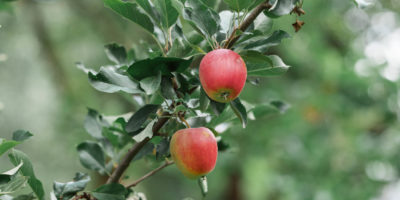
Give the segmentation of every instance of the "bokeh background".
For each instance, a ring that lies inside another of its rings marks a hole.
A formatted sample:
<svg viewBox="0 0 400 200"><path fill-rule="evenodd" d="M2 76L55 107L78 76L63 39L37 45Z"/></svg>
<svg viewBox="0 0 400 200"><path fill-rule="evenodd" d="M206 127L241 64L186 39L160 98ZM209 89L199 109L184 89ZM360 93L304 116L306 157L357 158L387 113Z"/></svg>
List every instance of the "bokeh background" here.
<svg viewBox="0 0 400 200"><path fill-rule="evenodd" d="M291 26L296 16L287 16L273 21L273 29L283 29L293 36L269 52L281 56L286 63L292 67L285 76L262 79L259 87L247 84L242 96L243 100L256 103L279 99L289 103L292 107L282 115L251 121L246 129L230 129L224 135L231 147L229 151L220 154L216 169L209 177L209 199L252 200L348 200L400 200L400 124L400 94L399 89L400 67L400 0L365 1L360 1L361 9L353 1L305 1L303 8L308 12L302 19L307 24L296 34ZM0 5L0 138L10 138L14 130L27 129L36 135L19 147L31 157L38 178L42 180L48 196L54 180L65 182L70 180L76 171L87 172L79 163L75 145L89 137L82 125L89 106L106 115L116 115L137 109L123 95L98 93L89 85L85 74L75 67L75 62L80 61L95 69L109 63L102 48L105 44L116 42L128 47L140 47L144 42L153 42L140 27L123 19L102 5L102 1L84 0L22 0ZM175 167L170 167L137 187L135 191L144 192L149 200L158 199L201 199L197 182L185 179ZM137 178L155 166L144 159L133 165L127 173L130 177ZM0 157L0 172L10 168L7 156ZM101 177L92 173L92 179L101 181ZM220 10L227 8L221 4Z"/></svg>

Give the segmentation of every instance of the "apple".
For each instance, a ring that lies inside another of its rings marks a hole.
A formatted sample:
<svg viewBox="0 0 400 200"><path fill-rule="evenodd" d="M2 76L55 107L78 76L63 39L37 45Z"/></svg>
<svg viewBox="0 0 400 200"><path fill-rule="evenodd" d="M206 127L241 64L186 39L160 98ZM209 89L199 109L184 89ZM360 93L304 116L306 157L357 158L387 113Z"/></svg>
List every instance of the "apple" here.
<svg viewBox="0 0 400 200"><path fill-rule="evenodd" d="M228 49L218 49L210 52L205 55L201 61L199 69L200 82L204 90L209 97L217 102L226 103L231 101L238 97L244 86L246 81L247 75L247 69L245 63L238 53Z"/></svg>
<svg viewBox="0 0 400 200"><path fill-rule="evenodd" d="M172 137L170 144L170 152L173 160L180 171L187 177L191 179L198 178L207 174L211 172L214 168L216 164L218 152L217 142L215 137L213 133L208 129L204 127L198 128L190 128L178 130Z"/></svg>

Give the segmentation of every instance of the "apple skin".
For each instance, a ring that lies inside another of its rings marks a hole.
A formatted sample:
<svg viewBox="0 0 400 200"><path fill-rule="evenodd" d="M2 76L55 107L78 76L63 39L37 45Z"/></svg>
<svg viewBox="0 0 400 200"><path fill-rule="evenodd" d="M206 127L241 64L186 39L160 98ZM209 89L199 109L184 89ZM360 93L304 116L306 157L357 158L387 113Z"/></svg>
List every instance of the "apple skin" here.
<svg viewBox="0 0 400 200"><path fill-rule="evenodd" d="M202 127L198 128L192 128L182 129L176 132L172 137L170 144L170 152L173 160L180 171L187 177L191 179L195 179L205 175L211 172L214 168L217 160L218 150L217 142L213 133L209 129Z"/></svg>
<svg viewBox="0 0 400 200"><path fill-rule="evenodd" d="M217 102L226 103L231 101L238 97L244 86L246 81L247 75L247 69L245 63L238 53L228 49L218 49L210 52L205 55L201 61L199 69L200 82L204 90L209 97Z"/></svg>

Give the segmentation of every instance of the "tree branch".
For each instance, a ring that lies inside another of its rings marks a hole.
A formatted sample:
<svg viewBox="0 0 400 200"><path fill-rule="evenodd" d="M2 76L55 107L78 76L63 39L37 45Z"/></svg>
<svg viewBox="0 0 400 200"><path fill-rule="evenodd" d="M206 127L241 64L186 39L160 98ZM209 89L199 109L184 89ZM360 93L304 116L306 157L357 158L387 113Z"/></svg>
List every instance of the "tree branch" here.
<svg viewBox="0 0 400 200"><path fill-rule="evenodd" d="M144 180L152 176L166 167L170 165L174 164L174 161L170 161L166 160L164 164L157 168L151 171L135 181L127 186L125 187L128 188L134 187Z"/></svg>
<svg viewBox="0 0 400 200"><path fill-rule="evenodd" d="M125 171L129 166L134 157L136 156L145 144L151 140L151 138L147 138L142 141L132 146L132 147L123 158L120 163L116 169L112 174L107 181L107 184L112 183L118 183L121 177ZM154 135L158 134L158 132L162 127L168 120L170 115L169 113L164 112L160 118L159 118L158 122L154 124L153 129L153 133Z"/></svg>
<svg viewBox="0 0 400 200"><path fill-rule="evenodd" d="M233 44L241 37L235 34L239 30L243 32L251 25L258 16L260 14L264 11L264 10L269 9L273 6L270 3L269 5L269 0L266 0L266 1L258 5L249 15L239 26L239 27L234 30L227 41L224 46L224 48L229 49L233 46Z"/></svg>

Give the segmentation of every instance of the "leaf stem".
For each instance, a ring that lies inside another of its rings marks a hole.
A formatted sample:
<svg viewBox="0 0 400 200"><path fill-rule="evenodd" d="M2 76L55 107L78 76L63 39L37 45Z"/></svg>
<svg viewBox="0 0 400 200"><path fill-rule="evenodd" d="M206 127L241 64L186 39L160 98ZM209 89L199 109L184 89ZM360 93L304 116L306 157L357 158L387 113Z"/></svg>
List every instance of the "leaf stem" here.
<svg viewBox="0 0 400 200"><path fill-rule="evenodd" d="M245 20L240 24L238 28L234 29L232 33L227 41L224 46L224 48L229 49L233 46L236 41L241 37L237 35L236 36L236 31L240 30L240 31L244 32L254 21L258 16L260 14L265 10L271 8L272 6L269 2L269 0L266 0L266 1L260 4L255 8L253 10Z"/></svg>
<svg viewBox="0 0 400 200"><path fill-rule="evenodd" d="M126 186L126 188L129 188L134 187L144 180L152 176L166 167L170 165L174 164L174 161L170 161L166 160L164 164L157 168L151 171L143 176L132 183Z"/></svg>

